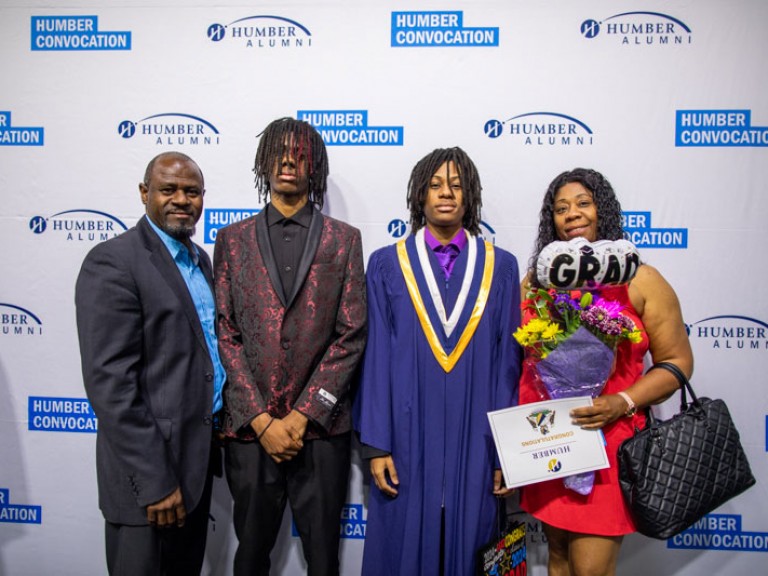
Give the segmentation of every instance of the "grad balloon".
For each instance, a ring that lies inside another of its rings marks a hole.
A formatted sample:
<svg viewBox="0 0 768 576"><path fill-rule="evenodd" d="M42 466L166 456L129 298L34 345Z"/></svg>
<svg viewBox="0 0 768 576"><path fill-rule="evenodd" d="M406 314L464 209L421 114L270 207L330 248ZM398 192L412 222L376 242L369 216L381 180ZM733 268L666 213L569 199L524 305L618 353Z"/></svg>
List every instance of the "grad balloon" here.
<svg viewBox="0 0 768 576"><path fill-rule="evenodd" d="M603 240L591 243L583 238L576 238L569 241L556 241L545 246L538 257L536 269L539 283L544 287L562 290L570 290L628 283L634 276L639 266L640 260L638 251L632 243L626 240Z"/></svg>

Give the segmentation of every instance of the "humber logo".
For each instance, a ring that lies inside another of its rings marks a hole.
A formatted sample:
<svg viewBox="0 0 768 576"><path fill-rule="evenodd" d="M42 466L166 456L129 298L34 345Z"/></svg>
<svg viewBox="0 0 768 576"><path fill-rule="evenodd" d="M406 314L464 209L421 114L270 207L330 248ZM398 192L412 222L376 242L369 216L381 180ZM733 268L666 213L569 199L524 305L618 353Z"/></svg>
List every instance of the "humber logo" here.
<svg viewBox="0 0 768 576"><path fill-rule="evenodd" d="M204 210L204 244L211 244L215 243L218 231L221 228L248 218L255 215L260 212L261 208L251 209L236 209L214 208Z"/></svg>
<svg viewBox="0 0 768 576"><path fill-rule="evenodd" d="M532 146L583 146L592 144L594 135L593 131L586 123L574 117L560 113L542 111L525 113L514 116L502 121L495 119L488 120L484 126L484 133L488 138L495 139L505 136L512 137L525 145Z"/></svg>
<svg viewBox="0 0 768 576"><path fill-rule="evenodd" d="M580 25L580 32L585 39L593 39L602 34L608 37L619 38L621 45L671 45L690 44L692 40L692 31L685 23L678 19L662 13L642 11L622 13L610 16L601 20L587 19Z"/></svg>
<svg viewBox="0 0 768 576"><path fill-rule="evenodd" d="M10 493L10 489L6 488L0 488L0 522L5 523L14 523L41 524L42 520L42 507L38 505L31 505L11 503Z"/></svg>
<svg viewBox="0 0 768 576"><path fill-rule="evenodd" d="M755 318L739 315L719 315L706 318L686 325L691 342L700 341L710 349L762 351L768 350L768 323Z"/></svg>
<svg viewBox="0 0 768 576"><path fill-rule="evenodd" d="M31 16L31 51L94 51L131 50L131 31L102 31L98 29L98 17L91 15L86 16Z"/></svg>
<svg viewBox="0 0 768 576"><path fill-rule="evenodd" d="M651 226L652 215L650 211L622 211L622 226L624 230L624 238L630 241L638 248L658 248L685 249L688 245L688 228L655 228Z"/></svg>
<svg viewBox="0 0 768 576"><path fill-rule="evenodd" d="M408 223L401 219L394 219L389 222L387 226L387 230L391 237L396 238L400 238L405 236L408 231Z"/></svg>
<svg viewBox="0 0 768 576"><path fill-rule="evenodd" d="M676 110L676 129L675 146L680 147L763 147L768 146L768 128L764 126L752 126L752 111L748 109L711 109L707 110Z"/></svg>
<svg viewBox="0 0 768 576"><path fill-rule="evenodd" d="M480 236L485 240L495 245L495 230L490 224L485 221L480 220L480 225L481 231Z"/></svg>
<svg viewBox="0 0 768 576"><path fill-rule="evenodd" d="M0 146L44 146L44 128L40 127L22 127L12 126L10 111L0 111Z"/></svg>
<svg viewBox="0 0 768 576"><path fill-rule="evenodd" d="M387 231L391 237L396 239L404 237L408 233L409 227L407 222L401 219L392 219L387 225ZM485 221L480 221L481 233L481 237L485 240L495 244L495 230Z"/></svg>
<svg viewBox="0 0 768 576"><path fill-rule="evenodd" d="M391 237L395 238L395 239L404 237L407 233L409 229L408 223L401 219L392 219L387 225L387 231ZM480 221L481 233L481 237L485 240L495 245L495 230L485 221Z"/></svg>
<svg viewBox="0 0 768 576"><path fill-rule="evenodd" d="M28 401L28 430L33 431L64 432L97 433L98 428L98 421L94 412L87 399L81 398L66 398L29 396Z"/></svg>
<svg viewBox="0 0 768 576"><path fill-rule="evenodd" d="M667 540L667 548L672 549L707 550L719 550L733 552L768 552L768 533L745 529L742 525L742 516L735 514L708 514L696 522L689 528Z"/></svg>
<svg viewBox="0 0 768 576"><path fill-rule="evenodd" d="M218 145L220 141L220 132L212 123L200 117L184 113L176 113L170 112L152 115L137 121L129 120L124 120L118 124L118 135L124 139L128 139L138 136L151 138L155 145L166 145L170 146L189 145L193 146L202 145Z"/></svg>
<svg viewBox="0 0 768 576"><path fill-rule="evenodd" d="M364 539L366 534L367 520L364 516L363 504L356 504L348 503L343 506L340 521L340 537L343 539ZM299 534L294 521L291 521L291 536L298 539Z"/></svg>
<svg viewBox="0 0 768 576"><path fill-rule="evenodd" d="M240 42L249 48L298 48L311 46L311 32L305 26L294 20L279 16L267 15L255 15L238 19L228 24L213 23L207 28L207 36L213 42L220 42L228 38Z"/></svg>
<svg viewBox="0 0 768 576"><path fill-rule="evenodd" d="M73 209L57 213L49 217L35 216L30 219L29 228L34 234L39 235L49 230L58 234L64 234L67 241L80 241L101 242L116 236L127 229L126 225L118 218L105 212L87 209Z"/></svg>
<svg viewBox="0 0 768 576"><path fill-rule="evenodd" d="M297 110L297 118L307 122L316 128L327 146L402 146L404 139L404 126L373 126L368 123L368 110Z"/></svg>
<svg viewBox="0 0 768 576"><path fill-rule="evenodd" d="M463 11L420 11L418 12L391 12L391 47L499 47L499 27L466 27L463 22Z"/></svg>
<svg viewBox="0 0 768 576"><path fill-rule="evenodd" d="M3 336L7 335L14 336L38 336L42 335L43 323L39 317L29 310L9 303L0 303L0 332Z"/></svg>

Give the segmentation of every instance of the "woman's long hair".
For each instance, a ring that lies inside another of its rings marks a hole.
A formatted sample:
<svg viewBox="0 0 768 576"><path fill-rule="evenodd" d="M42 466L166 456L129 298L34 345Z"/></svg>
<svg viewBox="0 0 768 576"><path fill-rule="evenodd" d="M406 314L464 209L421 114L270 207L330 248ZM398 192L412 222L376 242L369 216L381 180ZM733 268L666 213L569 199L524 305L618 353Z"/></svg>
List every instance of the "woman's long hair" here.
<svg viewBox="0 0 768 576"><path fill-rule="evenodd" d="M597 240L617 240L623 238L623 230L620 204L610 183L604 176L595 170L583 168L576 168L570 171L563 172L552 181L544 197L540 214L538 235L533 252L528 264L530 280L533 286L538 286L536 275L536 261L543 248L552 242L558 240L554 222L554 202L557 192L565 185L569 183L579 183L591 192L594 201L596 205L598 222L597 235Z"/></svg>

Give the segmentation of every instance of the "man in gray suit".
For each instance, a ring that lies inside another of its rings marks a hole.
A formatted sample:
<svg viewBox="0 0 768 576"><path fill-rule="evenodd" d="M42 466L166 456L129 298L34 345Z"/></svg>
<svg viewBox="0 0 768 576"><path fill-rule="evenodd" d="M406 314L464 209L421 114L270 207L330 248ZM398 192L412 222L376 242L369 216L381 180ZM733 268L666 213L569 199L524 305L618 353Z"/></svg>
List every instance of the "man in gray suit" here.
<svg viewBox="0 0 768 576"><path fill-rule="evenodd" d="M220 466L220 454L215 448L216 425L225 373L219 360L210 259L202 249L190 241L203 208L204 182L200 169L192 159L175 151L158 155L149 164L139 190L147 213L134 228L93 248L84 261L76 286L77 323L85 388L99 422L97 441L97 470L100 507L105 518L107 567L111 575L199 574L203 563L214 466Z"/></svg>

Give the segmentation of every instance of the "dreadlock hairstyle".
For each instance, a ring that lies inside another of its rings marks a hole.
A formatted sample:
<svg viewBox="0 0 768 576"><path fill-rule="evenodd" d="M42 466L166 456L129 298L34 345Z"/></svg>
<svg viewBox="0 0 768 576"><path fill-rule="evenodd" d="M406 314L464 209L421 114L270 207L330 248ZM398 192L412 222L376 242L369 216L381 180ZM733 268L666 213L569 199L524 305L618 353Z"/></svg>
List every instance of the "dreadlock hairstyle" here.
<svg viewBox="0 0 768 576"><path fill-rule="evenodd" d="M320 135L313 126L306 122L288 117L273 120L257 137L261 138L258 146L253 170L255 174L255 184L259 199L264 202L268 200L270 192L269 179L277 164L286 154L298 160L302 158L306 160L309 185L308 199L320 209L323 207L325 193L327 188L328 160L325 145Z"/></svg>
<svg viewBox="0 0 768 576"><path fill-rule="evenodd" d="M533 253L529 262L529 277L533 286L539 286L536 277L536 264L539 254L546 245L559 239L556 232L554 222L554 202L557 192L565 185L569 183L579 183L590 191L596 206L598 223L597 240L617 240L623 238L623 231L621 215L621 206L609 181L601 174L595 170L582 168L576 168L570 171L563 172L552 181L544 197L540 214L538 234Z"/></svg>
<svg viewBox="0 0 768 576"><path fill-rule="evenodd" d="M430 182L434 174L446 162L452 162L458 171L462 190L462 202L465 212L461 225L473 235L478 235L480 231L480 217L482 202L481 197L482 185L475 165L469 156L459 147L448 148L436 149L424 157L413 168L408 185L407 202L410 212L410 222L413 234L426 225L426 220L423 208L426 201Z"/></svg>

